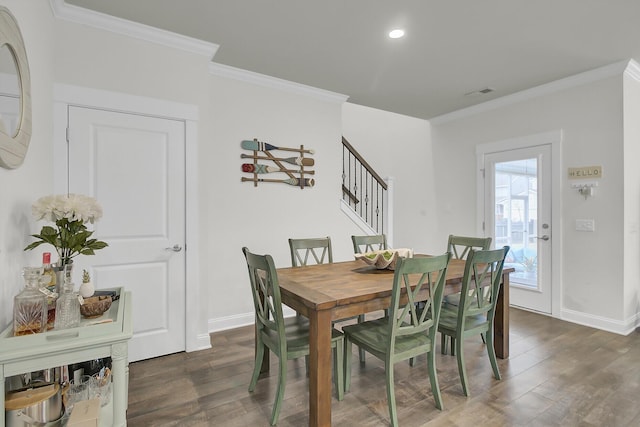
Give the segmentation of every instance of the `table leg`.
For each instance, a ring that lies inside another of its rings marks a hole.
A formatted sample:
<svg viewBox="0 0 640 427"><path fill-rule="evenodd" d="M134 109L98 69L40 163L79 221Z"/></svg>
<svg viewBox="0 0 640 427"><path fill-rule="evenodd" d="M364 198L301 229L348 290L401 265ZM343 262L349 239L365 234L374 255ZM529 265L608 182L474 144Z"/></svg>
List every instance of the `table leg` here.
<svg viewBox="0 0 640 427"><path fill-rule="evenodd" d="M494 321L494 342L496 355L498 358L507 359L509 356L509 273L504 273L502 277L503 281L499 291Z"/></svg>
<svg viewBox="0 0 640 427"><path fill-rule="evenodd" d="M113 382L112 384L113 426L123 427L127 425L126 416L128 401L127 397L128 393L128 345L126 342L112 345L112 350L111 350Z"/></svg>
<svg viewBox="0 0 640 427"><path fill-rule="evenodd" d="M332 376L331 321L330 311L312 311L310 318L310 331L309 342L310 346L309 369L309 427L331 426L331 391L332 391L331 380Z"/></svg>

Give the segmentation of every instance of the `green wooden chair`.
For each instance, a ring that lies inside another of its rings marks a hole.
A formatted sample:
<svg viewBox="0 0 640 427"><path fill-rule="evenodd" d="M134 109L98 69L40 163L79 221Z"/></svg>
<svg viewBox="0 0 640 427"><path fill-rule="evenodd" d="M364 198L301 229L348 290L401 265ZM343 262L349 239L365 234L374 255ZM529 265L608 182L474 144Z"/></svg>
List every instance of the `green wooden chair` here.
<svg viewBox="0 0 640 427"><path fill-rule="evenodd" d="M453 259L466 259L470 250L486 250L490 249L492 238L490 237L472 237L449 235L447 246L447 250L452 253Z"/></svg>
<svg viewBox="0 0 640 427"><path fill-rule="evenodd" d="M476 251L470 250L466 261L459 305L443 304L438 329L441 334L441 345L444 353L446 345L445 339L448 335L451 339L451 353L457 357L458 370L462 385L463 391L466 396L470 396L465 366L463 347L464 339L469 336L481 333L486 337L486 347L495 378L501 379L495 353L493 329L495 309L501 283L504 260L510 247L506 246L501 249Z"/></svg>
<svg viewBox="0 0 640 427"><path fill-rule="evenodd" d="M486 250L490 249L492 238L490 237L473 237L449 235L448 239L447 250L452 253L453 259L460 259L465 260L471 250ZM443 300L445 304L459 305L460 297L460 293L445 295ZM448 339L445 339L445 346L442 347L442 354L446 354L447 343ZM481 338L484 343L486 343L484 334L481 334Z"/></svg>
<svg viewBox="0 0 640 427"><path fill-rule="evenodd" d="M385 233L379 235L352 235L351 237L355 254L369 252L379 250L388 249ZM361 349L360 352L360 362L364 364L365 362L365 351ZM360 315L357 322L361 323L365 321L365 315ZM385 310L385 316L387 316L387 310Z"/></svg>
<svg viewBox="0 0 640 427"><path fill-rule="evenodd" d="M386 235L382 234L378 235L351 235L354 251L355 254L368 252L378 250L387 249Z"/></svg>
<svg viewBox="0 0 640 427"><path fill-rule="evenodd" d="M333 262L333 256L332 251L331 240L329 236L322 238L318 238L288 239L292 265L294 267L310 265L310 263L321 264Z"/></svg>
<svg viewBox="0 0 640 427"><path fill-rule="evenodd" d="M443 409L435 364L435 341L440 313L447 269L451 254L447 253L439 256L405 259L399 258L394 274L392 293L388 317L353 325L345 326L343 330L345 337L345 391L350 389L351 366L350 359L352 344L356 344L384 362L385 366L387 396L391 423L392 427L398 425L394 388L394 364L427 353L427 362L432 391L437 409ZM424 299L418 297L418 292L425 287L429 289L430 299L426 300L423 308L419 309L416 303Z"/></svg>
<svg viewBox="0 0 640 427"><path fill-rule="evenodd" d="M279 362L278 385L270 422L272 426L277 423L284 395L287 375L287 361L309 355L309 322L305 319L297 316L285 319L283 315L280 291L277 275L273 260L270 255L257 255L250 252L245 246L242 250L247 262L255 311L256 333L256 349L254 370L249 387L249 393L254 391L259 375L266 347L278 357ZM334 377L338 400L342 400L344 396L344 383L343 378L344 362L343 352L344 341L342 333L333 329L331 345L334 350Z"/></svg>
<svg viewBox="0 0 640 427"><path fill-rule="evenodd" d="M292 265L294 267L311 265L313 263L317 264L332 263L333 259L331 241L330 236L323 238L318 238L288 239L289 243ZM357 319L360 324L365 320L365 315L360 315L334 321L334 324L339 322ZM361 351L361 361L364 362L364 351Z"/></svg>

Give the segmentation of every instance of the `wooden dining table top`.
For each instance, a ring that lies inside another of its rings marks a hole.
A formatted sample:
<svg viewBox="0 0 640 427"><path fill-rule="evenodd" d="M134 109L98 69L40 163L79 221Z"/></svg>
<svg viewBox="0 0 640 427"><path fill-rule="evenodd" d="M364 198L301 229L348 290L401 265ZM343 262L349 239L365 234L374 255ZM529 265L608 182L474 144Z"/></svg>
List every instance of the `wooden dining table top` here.
<svg viewBox="0 0 640 427"><path fill-rule="evenodd" d="M330 263L303 267L280 268L278 271L281 293L286 300L293 299L307 308L313 310L329 310L380 299L390 298L393 283L394 271L386 269L378 269L359 260ZM448 267L445 294L455 293L460 291L465 264L464 260L451 259Z"/></svg>

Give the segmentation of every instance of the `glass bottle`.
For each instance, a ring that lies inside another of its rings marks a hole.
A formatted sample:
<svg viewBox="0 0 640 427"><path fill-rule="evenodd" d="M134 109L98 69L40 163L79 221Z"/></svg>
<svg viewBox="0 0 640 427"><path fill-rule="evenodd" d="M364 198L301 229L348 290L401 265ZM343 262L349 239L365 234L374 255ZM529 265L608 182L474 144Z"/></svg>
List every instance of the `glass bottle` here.
<svg viewBox="0 0 640 427"><path fill-rule="evenodd" d="M25 267L23 270L23 276L25 283L25 288L14 299L14 336L18 336L34 334L46 331L47 317L47 297L39 291L39 287L42 269L39 267Z"/></svg>
<svg viewBox="0 0 640 427"><path fill-rule="evenodd" d="M64 329L78 327L80 323L80 304L77 296L73 289L74 289L74 284L72 283L70 275L64 274L64 284L62 292L59 296L56 305L56 311L54 327L56 329Z"/></svg>
<svg viewBox="0 0 640 427"><path fill-rule="evenodd" d="M44 252L43 255L42 264L43 272L42 270L43 279L42 281L45 286L51 290L56 287L56 275L51 264L51 252Z"/></svg>
<svg viewBox="0 0 640 427"><path fill-rule="evenodd" d="M43 268L41 280L41 285L46 287L51 293L47 294L47 330L53 329L55 320L55 313L57 297L56 288L56 274L51 264L51 252L43 252Z"/></svg>

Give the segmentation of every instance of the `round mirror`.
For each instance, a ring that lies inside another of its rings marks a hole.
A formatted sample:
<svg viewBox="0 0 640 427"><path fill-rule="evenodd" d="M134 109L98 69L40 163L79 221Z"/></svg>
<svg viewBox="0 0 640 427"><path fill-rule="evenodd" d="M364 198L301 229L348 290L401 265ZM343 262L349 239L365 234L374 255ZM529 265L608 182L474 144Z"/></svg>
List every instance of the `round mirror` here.
<svg viewBox="0 0 640 427"><path fill-rule="evenodd" d="M21 90L19 76L17 70L17 66L13 52L7 44L0 47L0 131L12 137L15 137L20 117L21 101Z"/></svg>
<svg viewBox="0 0 640 427"><path fill-rule="evenodd" d="M31 134L31 117L30 78L26 53L21 33L14 17L5 7L0 6L0 166L7 168L15 168L21 165L27 152Z"/></svg>

